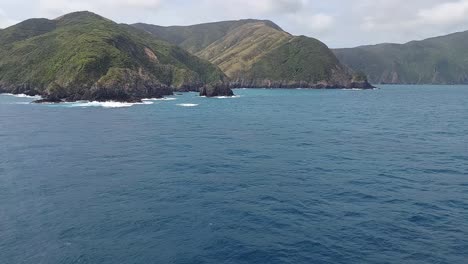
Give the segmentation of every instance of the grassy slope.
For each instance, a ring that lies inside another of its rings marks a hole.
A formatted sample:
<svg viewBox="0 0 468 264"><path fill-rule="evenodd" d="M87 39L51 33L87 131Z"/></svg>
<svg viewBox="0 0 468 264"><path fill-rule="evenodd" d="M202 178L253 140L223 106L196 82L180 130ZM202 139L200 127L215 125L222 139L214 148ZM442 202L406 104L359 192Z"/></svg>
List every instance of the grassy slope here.
<svg viewBox="0 0 468 264"><path fill-rule="evenodd" d="M318 82L331 79L333 75L333 70L339 70L339 62L327 46L315 39L300 36L292 38L288 42L283 44L279 47L272 50L253 65L251 71L252 78L263 78L276 81L283 80L298 81L302 81L310 83L318 83Z"/></svg>
<svg viewBox="0 0 468 264"><path fill-rule="evenodd" d="M66 15L56 20L36 19L28 20L0 32L0 84L3 90L13 89L13 92L22 92L33 89L44 95L56 93L59 97L79 99L88 96L90 90L113 85L123 93L130 93L130 97L146 96L153 89L166 87L200 86L204 83L216 82L224 78L224 74L215 66L192 55L180 48L156 39L151 35L128 26L118 24L89 12L79 12Z"/></svg>
<svg viewBox="0 0 468 264"><path fill-rule="evenodd" d="M248 23L237 27L231 30L227 35L211 44L207 47L196 54L196 55L217 65L230 77L236 78L244 74L245 70L251 69L252 65L259 61L263 57L273 50L288 42L292 38L289 34L285 32L269 26L263 21Z"/></svg>
<svg viewBox="0 0 468 264"><path fill-rule="evenodd" d="M258 20L244 19L246 20L228 21L209 23L187 26L175 26L165 27L154 25L139 23L131 25L137 28L148 32L159 38L172 44L177 45L194 54L201 51L216 41L226 36L232 30L240 26L250 23L260 21ZM264 22L276 27L278 27L271 22L265 20Z"/></svg>
<svg viewBox="0 0 468 264"><path fill-rule="evenodd" d="M326 82L345 85L351 81L351 76L325 44L313 38L292 36L270 21L256 20L240 20L205 24L185 27L161 27L141 24L133 25L148 31L160 38L182 47L202 58L210 61L218 66L233 80L250 80L255 83L259 81L271 81L281 83L313 83Z"/></svg>
<svg viewBox="0 0 468 264"><path fill-rule="evenodd" d="M433 38L421 41L415 41L404 44L382 44L371 46L365 46L348 49L338 49L334 51L340 60L354 70L361 71L368 75L370 81L376 83L399 83L422 84L449 84L468 83L468 51L465 46L468 42L468 32L463 32L441 37Z"/></svg>

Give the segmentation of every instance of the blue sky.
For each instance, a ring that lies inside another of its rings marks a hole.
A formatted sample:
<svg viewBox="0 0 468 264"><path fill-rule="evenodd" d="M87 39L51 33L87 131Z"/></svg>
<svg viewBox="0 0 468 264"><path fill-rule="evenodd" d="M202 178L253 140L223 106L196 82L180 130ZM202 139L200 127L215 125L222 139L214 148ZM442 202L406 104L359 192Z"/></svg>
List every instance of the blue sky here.
<svg viewBox="0 0 468 264"><path fill-rule="evenodd" d="M83 10L93 11L117 22L128 23L143 22L161 25L185 25L215 21L247 18L270 19L292 34L309 36L318 38L331 47L351 47L364 44L372 44L384 42L395 42L399 43L460 31L468 30L468 0L321 0L156 0L0 0L0 27L3 28L31 17L39 17L54 18L68 12Z"/></svg>

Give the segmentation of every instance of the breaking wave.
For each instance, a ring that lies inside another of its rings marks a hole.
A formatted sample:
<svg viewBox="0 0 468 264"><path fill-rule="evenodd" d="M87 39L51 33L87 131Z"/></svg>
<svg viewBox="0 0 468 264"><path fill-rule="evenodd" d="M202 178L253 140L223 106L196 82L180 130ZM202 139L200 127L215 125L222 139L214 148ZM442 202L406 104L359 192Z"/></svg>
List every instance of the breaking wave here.
<svg viewBox="0 0 468 264"><path fill-rule="evenodd" d="M236 95L234 96L218 96L212 97L202 96L199 97L203 98L208 98L223 99L230 99L239 98L242 96Z"/></svg>
<svg viewBox="0 0 468 264"><path fill-rule="evenodd" d="M240 98L240 96L238 95L234 95L236 96L218 96L213 98L222 99L231 99Z"/></svg>
<svg viewBox="0 0 468 264"><path fill-rule="evenodd" d="M178 106L187 107L195 107L199 105L200 104L185 103L183 104L177 104Z"/></svg>
<svg viewBox="0 0 468 264"><path fill-rule="evenodd" d="M41 99L42 97L38 95L36 96L31 96L24 94L18 94L4 93L3 95L13 96L19 98L26 98L37 99Z"/></svg>
<svg viewBox="0 0 468 264"><path fill-rule="evenodd" d="M177 98L171 97L168 97L164 98L148 98L141 100L144 101L170 101L177 100Z"/></svg>
<svg viewBox="0 0 468 264"><path fill-rule="evenodd" d="M90 102L84 101L80 102L66 103L64 103L65 106L70 107L92 107L113 108L123 108L130 107L136 105L149 105L154 103L150 101L144 101L141 103L129 103L125 102L107 101L103 102L93 101Z"/></svg>

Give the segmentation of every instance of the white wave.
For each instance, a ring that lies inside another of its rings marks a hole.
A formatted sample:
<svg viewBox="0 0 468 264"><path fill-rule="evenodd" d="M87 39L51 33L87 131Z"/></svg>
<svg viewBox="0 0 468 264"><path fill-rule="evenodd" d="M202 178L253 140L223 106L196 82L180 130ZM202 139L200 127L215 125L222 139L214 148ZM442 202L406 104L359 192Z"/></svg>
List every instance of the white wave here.
<svg viewBox="0 0 468 264"><path fill-rule="evenodd" d="M222 99L231 99L240 98L240 96L238 95L234 96L218 96L213 98Z"/></svg>
<svg viewBox="0 0 468 264"><path fill-rule="evenodd" d="M200 104L183 103L185 104L177 104L178 106L187 107L195 107L199 105Z"/></svg>
<svg viewBox="0 0 468 264"><path fill-rule="evenodd" d="M347 89L343 89L341 90L348 91L362 91L366 89L356 88L345 88Z"/></svg>
<svg viewBox="0 0 468 264"><path fill-rule="evenodd" d="M202 96L199 97L203 98L208 98L223 99L230 99L239 98L242 96L236 95L234 96L218 96L212 97Z"/></svg>
<svg viewBox="0 0 468 264"><path fill-rule="evenodd" d="M18 94L4 93L3 95L13 96L19 98L27 98L36 99L40 99L43 97L39 96L31 96L24 94Z"/></svg>
<svg viewBox="0 0 468 264"><path fill-rule="evenodd" d="M125 102L107 101L103 102L93 101L90 102L86 101L80 101L82 102L65 103L63 104L69 107L93 107L114 108L123 108L130 107L136 105L148 105L153 104L153 102L147 101L145 101L141 103L129 103Z"/></svg>
<svg viewBox="0 0 468 264"><path fill-rule="evenodd" d="M177 100L177 98L171 97L167 97L163 98L148 98L141 100L144 101L170 101Z"/></svg>

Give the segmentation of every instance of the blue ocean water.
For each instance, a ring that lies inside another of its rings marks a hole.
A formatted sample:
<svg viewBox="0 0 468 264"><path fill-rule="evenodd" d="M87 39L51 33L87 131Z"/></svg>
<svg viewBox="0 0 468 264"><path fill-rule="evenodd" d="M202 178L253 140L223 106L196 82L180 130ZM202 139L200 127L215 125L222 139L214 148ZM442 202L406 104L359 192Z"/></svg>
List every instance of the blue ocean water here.
<svg viewBox="0 0 468 264"><path fill-rule="evenodd" d="M33 99L0 95L0 263L278 263L468 263L468 86L382 86L380 90L366 91L323 90L236 90L237 99L207 99L189 93L167 100L121 108L111 108L119 105L107 104L105 109L97 104L36 105L27 103Z"/></svg>

